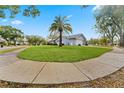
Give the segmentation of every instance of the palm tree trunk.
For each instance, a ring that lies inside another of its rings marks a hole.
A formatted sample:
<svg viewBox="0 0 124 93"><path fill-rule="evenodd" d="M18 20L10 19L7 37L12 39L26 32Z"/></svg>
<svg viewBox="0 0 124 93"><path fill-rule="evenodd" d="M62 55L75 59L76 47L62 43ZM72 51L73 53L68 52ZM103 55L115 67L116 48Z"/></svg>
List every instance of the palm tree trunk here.
<svg viewBox="0 0 124 93"><path fill-rule="evenodd" d="M59 47L62 47L62 30L60 30L60 36L59 43Z"/></svg>

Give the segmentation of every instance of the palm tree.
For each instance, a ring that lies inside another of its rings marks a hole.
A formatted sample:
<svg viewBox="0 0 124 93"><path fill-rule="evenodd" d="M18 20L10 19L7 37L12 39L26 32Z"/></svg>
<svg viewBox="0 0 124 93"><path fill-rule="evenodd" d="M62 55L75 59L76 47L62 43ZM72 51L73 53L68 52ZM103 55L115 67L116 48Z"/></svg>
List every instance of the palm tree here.
<svg viewBox="0 0 124 93"><path fill-rule="evenodd" d="M54 22L52 23L50 29L48 30L52 32L51 33L55 31L58 31L60 35L59 36L59 46L62 47L62 34L64 31L68 33L71 32L72 32L72 28L70 24L66 22L68 21L67 18L69 17L65 16L61 17L63 16L56 16Z"/></svg>

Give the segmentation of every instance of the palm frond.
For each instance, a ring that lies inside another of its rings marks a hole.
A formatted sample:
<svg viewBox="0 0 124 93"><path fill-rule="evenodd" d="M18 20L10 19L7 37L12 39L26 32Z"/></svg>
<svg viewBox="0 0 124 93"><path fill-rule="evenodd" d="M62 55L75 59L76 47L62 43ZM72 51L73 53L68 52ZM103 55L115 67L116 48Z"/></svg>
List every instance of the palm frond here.
<svg viewBox="0 0 124 93"><path fill-rule="evenodd" d="M70 24L66 22L70 20L67 20L67 16L62 16L64 17L58 16L56 16L54 22L52 23L50 29L48 30L52 32L51 33L56 31L60 32L58 31L63 31L68 32L66 33L72 32L72 28Z"/></svg>

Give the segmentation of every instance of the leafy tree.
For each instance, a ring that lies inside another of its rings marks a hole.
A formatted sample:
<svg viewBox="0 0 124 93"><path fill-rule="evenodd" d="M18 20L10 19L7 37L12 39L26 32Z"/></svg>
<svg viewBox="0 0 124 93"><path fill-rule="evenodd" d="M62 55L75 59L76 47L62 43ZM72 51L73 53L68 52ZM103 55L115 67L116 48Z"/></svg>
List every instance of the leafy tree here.
<svg viewBox="0 0 124 93"><path fill-rule="evenodd" d="M40 15L40 11L39 10L36 6L32 5L26 6L26 8L22 10L20 5L0 5L0 18L7 18L5 17L15 18L17 14L22 13L23 16L31 17L29 16L34 17L35 17ZM18 37L23 37L21 36L23 33L21 31L15 28L13 28L10 26L3 26L5 27L1 26L2 30L1 29L0 33L4 38L4 40L5 38L9 45L11 42L12 40L16 46L17 39L21 39Z"/></svg>
<svg viewBox="0 0 124 93"><path fill-rule="evenodd" d="M96 9L95 14L97 16L106 16L106 17L111 19L112 23L116 25L118 31L118 35L120 40L120 46L124 46L124 6L116 5L117 6L113 5L115 6L111 5L112 6L108 5L110 6L100 6L100 9Z"/></svg>
<svg viewBox="0 0 124 93"><path fill-rule="evenodd" d="M35 45L46 44L46 40L43 38L39 36L35 35L27 35L26 38L29 44L31 45Z"/></svg>
<svg viewBox="0 0 124 93"><path fill-rule="evenodd" d="M24 35L22 31L18 29L14 28L11 26L0 26L0 33L1 37L5 39L7 41L8 45L12 43L10 42L14 42L14 44L15 46L18 39L23 38Z"/></svg>
<svg viewBox="0 0 124 93"><path fill-rule="evenodd" d="M99 44L102 45L106 46L106 44L107 46L109 42L110 44L110 40L109 39L105 37L101 37L99 40Z"/></svg>
<svg viewBox="0 0 124 93"><path fill-rule="evenodd" d="M60 35L59 36L59 46L62 47L62 34L64 31L68 33L71 32L72 32L72 28L70 24L66 22L68 21L66 16L62 17L63 16L56 16L54 22L52 23L50 29L48 30L52 32L51 33L55 31L58 31Z"/></svg>
<svg viewBox="0 0 124 93"><path fill-rule="evenodd" d="M11 41L15 42L14 43L15 46L19 40L24 38L24 34L21 30L14 28L12 28L12 32L11 35L12 33L11 37Z"/></svg>
<svg viewBox="0 0 124 93"><path fill-rule="evenodd" d="M0 5L0 18L5 18L9 16L10 18L14 18L18 13L22 13L22 15L29 17L30 16L35 17L40 15L40 11L36 8L36 6L31 5L27 6L24 10L19 9L22 7L18 5Z"/></svg>
<svg viewBox="0 0 124 93"><path fill-rule="evenodd" d="M96 39L91 38L88 42L89 44L96 45L105 45L105 46L109 44L107 43L110 43L109 39L105 37L100 37L102 38Z"/></svg>
<svg viewBox="0 0 124 93"><path fill-rule="evenodd" d="M119 35L116 34L118 34L118 30L117 27L112 21L110 17L102 16L96 16L96 23L95 28L96 28L98 33L102 34L103 36L108 38L111 42L111 45L114 45L114 38Z"/></svg>
<svg viewBox="0 0 124 93"><path fill-rule="evenodd" d="M88 44L97 45L99 44L99 40L97 39L90 38L92 39L88 40Z"/></svg>

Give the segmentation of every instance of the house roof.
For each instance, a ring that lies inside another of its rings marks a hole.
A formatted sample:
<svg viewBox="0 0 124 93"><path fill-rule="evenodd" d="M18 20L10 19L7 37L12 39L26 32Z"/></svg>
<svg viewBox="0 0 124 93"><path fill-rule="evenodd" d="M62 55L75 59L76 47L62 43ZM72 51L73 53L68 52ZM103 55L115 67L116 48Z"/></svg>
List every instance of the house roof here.
<svg viewBox="0 0 124 93"><path fill-rule="evenodd" d="M75 39L79 39L81 37L86 40L85 36L81 33L82 34L78 34L67 36L67 38L72 39L70 38Z"/></svg>
<svg viewBox="0 0 124 93"><path fill-rule="evenodd" d="M64 38L67 39L82 39L86 41L86 38L85 37L82 33L80 34L71 35L67 36L63 36L63 40ZM53 40L49 40L49 42L54 42L59 40L59 37Z"/></svg>

